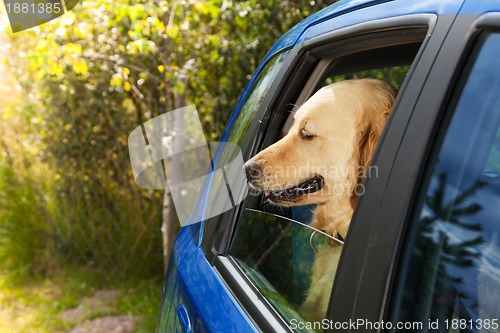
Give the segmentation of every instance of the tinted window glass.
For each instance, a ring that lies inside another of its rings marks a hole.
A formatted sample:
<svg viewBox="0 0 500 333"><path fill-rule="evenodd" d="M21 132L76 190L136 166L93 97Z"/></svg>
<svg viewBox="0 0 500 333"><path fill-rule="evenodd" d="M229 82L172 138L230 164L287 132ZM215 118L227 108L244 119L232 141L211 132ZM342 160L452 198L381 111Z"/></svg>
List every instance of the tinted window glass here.
<svg viewBox="0 0 500 333"><path fill-rule="evenodd" d="M239 145L245 157L245 153L252 144L256 137L256 133L249 131L255 116L282 66L289 52L285 51L271 59L265 66L259 76L256 80L233 125L226 141ZM227 187L226 180L222 177L213 177L210 183L210 192L206 202L201 202L207 206L213 206L215 202L219 201L227 195ZM223 149L218 160L216 169L226 166L233 161L235 154L234 146L230 145L226 145L225 149ZM208 229L215 230L216 222L223 220L227 220L227 215L232 212L226 212L213 218L205 220L204 232L211 233ZM258 126L254 128L258 131Z"/></svg>
<svg viewBox="0 0 500 333"><path fill-rule="evenodd" d="M332 261L338 261L343 246L341 242L299 222L273 214L254 210L247 209L243 212L238 226L230 253L259 290L266 298L281 314L289 323L303 323L307 320L317 320L317 308L322 307L326 310L333 281L331 277L322 286L323 300L326 304L321 305L317 303L318 297L307 299L311 282L311 271L328 267L330 271L329 277L335 275L337 264L331 264ZM312 268L315 256L323 256L330 260L330 266ZM298 326L296 332L311 332L308 328L299 329Z"/></svg>
<svg viewBox="0 0 500 333"><path fill-rule="evenodd" d="M482 37L470 59L463 76L460 80L451 108L453 114L440 151L414 232L416 236L410 243L407 271L402 282L400 300L396 308L396 321L421 322L432 331L447 332L499 332L500 304L499 300L500 286L500 91L500 34L493 33Z"/></svg>
<svg viewBox="0 0 500 333"><path fill-rule="evenodd" d="M241 145L242 142L250 126L255 115L272 84L282 65L288 53L288 51L272 58L265 67L257 79L240 112L235 122L226 141Z"/></svg>
<svg viewBox="0 0 500 333"><path fill-rule="evenodd" d="M289 51L287 51L272 58L264 68L255 82L251 91L241 109L238 116L235 121L228 136L226 141L238 145L241 149L244 157L249 146L251 146L256 138L256 133L249 131L254 118L276 77ZM227 145L226 149L222 150L220 159L218 161L218 166L223 167L230 163L234 158L234 146ZM226 191L226 184L223 178L212 180L211 191L210 195L214 200L218 200L218 191ZM253 127L258 131L258 126Z"/></svg>

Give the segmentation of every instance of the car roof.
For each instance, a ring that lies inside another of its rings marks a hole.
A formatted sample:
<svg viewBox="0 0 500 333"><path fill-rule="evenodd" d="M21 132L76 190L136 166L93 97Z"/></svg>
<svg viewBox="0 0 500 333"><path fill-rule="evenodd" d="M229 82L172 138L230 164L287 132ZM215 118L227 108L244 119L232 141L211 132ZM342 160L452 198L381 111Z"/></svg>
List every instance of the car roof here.
<svg viewBox="0 0 500 333"><path fill-rule="evenodd" d="M358 9L394 0L341 0L323 9L298 23L286 33L276 42L267 55L265 60L282 50L295 45L295 44L305 30L311 26L317 24L334 16L340 15L344 13L354 11Z"/></svg>
<svg viewBox="0 0 500 333"><path fill-rule="evenodd" d="M416 14L432 14L439 15L460 13L465 14L488 12L493 6L497 12L499 4L491 1L451 0L428 0L424 1L406 0L340 0L307 18L300 22L283 35L272 47L261 62L249 83L243 92L226 127L226 131L222 137L222 141L226 141L228 133L251 87L268 61L274 56L281 52L327 31L331 31L369 20L374 20ZM330 20L333 24L321 24ZM373 9L369 7L376 7L383 4L384 5Z"/></svg>
<svg viewBox="0 0 500 333"><path fill-rule="evenodd" d="M463 4L471 1L465 0L445 0L425 1L403 0L340 0L307 18L300 22L292 28L279 39L270 50L264 59L265 62L274 55L282 50L286 49L295 45L306 30L311 27L322 22L341 15L354 12L369 7L385 3L385 9L392 12L390 16L397 14L402 15L408 15L413 13L429 11L429 13L436 13L443 14L447 13L448 8L453 11L458 2L462 4L462 14L476 12L481 12L486 10L492 5L485 1L476 1L472 6L464 7ZM435 11L438 4L439 10Z"/></svg>

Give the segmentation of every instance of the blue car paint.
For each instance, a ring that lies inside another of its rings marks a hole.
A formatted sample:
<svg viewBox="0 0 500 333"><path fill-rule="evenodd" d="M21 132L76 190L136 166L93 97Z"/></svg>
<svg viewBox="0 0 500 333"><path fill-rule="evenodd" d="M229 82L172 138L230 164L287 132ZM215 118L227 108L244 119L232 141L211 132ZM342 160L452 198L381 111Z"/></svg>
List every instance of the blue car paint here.
<svg viewBox="0 0 500 333"><path fill-rule="evenodd" d="M189 228L185 227L181 229L176 241L163 293L163 302L157 326L157 332L183 332L177 311L179 305L183 305L187 312L193 332L255 332L256 328L246 315L232 295L215 272L202 251L198 247ZM205 324L210 323L210 330Z"/></svg>
<svg viewBox="0 0 500 333"><path fill-rule="evenodd" d="M483 1L479 3L472 1L468 0L464 5L461 10L461 14L480 14L490 12L497 12L497 14L500 10L500 1L496 0Z"/></svg>
<svg viewBox="0 0 500 333"><path fill-rule="evenodd" d="M315 25L310 28L303 34L298 42L300 44L304 43L320 35L365 22L367 18L371 21L386 19L406 15L431 14L448 15L456 15L462 6L463 1L451 0L441 0L438 5L433 1L422 1L404 0L377 6L373 6L369 8L363 8L358 11L356 16L341 16L337 17L333 20ZM409 10L403 14L400 8L409 8Z"/></svg>
<svg viewBox="0 0 500 333"><path fill-rule="evenodd" d="M176 240L163 291L162 307L157 324L157 332L183 332L177 313L180 304L185 308L193 332L252 332L257 331L253 323L240 306L206 258L200 247L204 223L197 223L181 229ZM276 54L297 44L301 44L319 35L345 27L366 21L411 14L456 14L462 5L463 1L441 0L438 5L432 1L401 0L397 1L379 1L347 0L340 1L302 21L277 41L265 57L242 94L231 116L222 140L225 141L253 85L266 63ZM497 1L478 7L469 2L461 11L468 13L474 13L486 11L492 7L500 7ZM209 185L199 198L207 197ZM355 15L342 16L343 14L357 10Z"/></svg>

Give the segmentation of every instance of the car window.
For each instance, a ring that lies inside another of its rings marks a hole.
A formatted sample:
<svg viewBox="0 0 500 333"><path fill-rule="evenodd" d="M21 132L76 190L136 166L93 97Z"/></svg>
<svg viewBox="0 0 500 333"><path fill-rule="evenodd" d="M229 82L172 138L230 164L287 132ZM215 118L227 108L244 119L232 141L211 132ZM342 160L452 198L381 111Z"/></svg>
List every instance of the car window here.
<svg viewBox="0 0 500 333"><path fill-rule="evenodd" d="M250 193L244 204L244 209L238 218L229 253L267 301L273 306L294 331L301 332L322 331L318 324L325 317L336 272L343 246L342 240L332 238L309 226L315 206L285 207L275 207L263 197ZM413 61L422 45L413 38L409 44L399 43L392 46L382 40L379 48L355 52L357 46L353 45L353 53L348 55L344 52L336 58L325 52L325 45L321 45L323 57L318 57L315 68L309 69L310 77L300 73L290 79L290 89L293 93L284 92L283 96L294 96L289 99L281 99L272 109L277 113L284 109L285 116L272 118L281 120L269 125L270 130L263 139L273 142L279 139L288 129L291 123L291 113L311 95L325 85L349 79L370 77L385 80L398 90L402 87ZM335 52L335 47L330 45L331 52ZM315 305L311 306L311 299L315 300ZM422 30L422 41L426 31ZM302 88L295 88L298 83ZM322 260L323 264L316 264Z"/></svg>
<svg viewBox="0 0 500 333"><path fill-rule="evenodd" d="M305 322L305 319L310 319L311 312L316 303L310 303L304 298L310 291L311 274L314 258L317 253L326 254L337 258L342 250L343 242L338 240L299 222L275 214L249 209L245 209L242 214L241 221L238 226L230 253L236 260L245 273L252 281L258 289L288 322ZM299 332L311 332L306 328L295 330ZM336 266L332 266L332 273L335 274ZM329 293L328 289L320 291L324 293Z"/></svg>
<svg viewBox="0 0 500 333"><path fill-rule="evenodd" d="M239 145L241 145L256 113L268 91L273 83L276 76L281 68L284 61L289 52L290 51L285 51L277 56L273 57L264 68L257 79L251 91L241 109L232 127L233 130L228 135L227 141Z"/></svg>
<svg viewBox="0 0 500 333"><path fill-rule="evenodd" d="M269 61L264 67L254 83L233 124L226 140L230 144L223 147L214 169L219 169L225 167L233 161L237 152L235 150L235 145L242 150L244 156L251 145L258 129L259 128L250 129L251 125L254 118L283 64L289 53L289 49L273 57ZM206 211L210 210L210 207L218 207L221 199L227 197L228 178L219 173L212 178L210 184L210 191L206 205ZM230 211L227 211L222 214L205 220L203 228L205 234L209 234L217 228L217 222L226 219ZM238 198L231 197L226 204L238 204L233 201ZM244 188L244 185L228 184L238 188ZM197 231L192 234L197 240L198 236Z"/></svg>
<svg viewBox="0 0 500 333"><path fill-rule="evenodd" d="M489 32L481 37L470 56L464 72L458 83L448 112L452 115L446 130L428 186L423 192L423 206L418 213L406 251L406 260L399 287L399 294L394 304L394 322L420 322L432 331L447 332L499 332L500 304L498 300L500 285L500 82L500 32Z"/></svg>

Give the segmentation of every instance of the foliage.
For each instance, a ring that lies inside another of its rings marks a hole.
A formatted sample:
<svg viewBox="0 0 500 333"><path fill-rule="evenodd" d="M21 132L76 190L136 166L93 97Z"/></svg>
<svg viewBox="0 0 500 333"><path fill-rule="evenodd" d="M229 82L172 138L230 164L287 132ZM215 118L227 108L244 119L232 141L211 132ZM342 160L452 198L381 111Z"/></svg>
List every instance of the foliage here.
<svg viewBox="0 0 500 333"><path fill-rule="evenodd" d="M2 225L0 229L0 261L3 267L8 268L11 276L22 276L28 273L35 273L45 268L37 264L36 258L40 259L46 256L43 245L47 230L46 225L38 222L43 215L43 207L39 203L40 199L40 195L34 187L31 177L28 176L23 179L18 179L12 167L5 163L0 163L0 214L2 221ZM45 259L43 264L48 264Z"/></svg>
<svg viewBox="0 0 500 333"><path fill-rule="evenodd" d="M23 99L0 111L3 130L15 123L17 127L13 137L2 136L2 163L0 171L5 187L1 187L0 234L3 252L14 254L3 245L20 243L27 252L14 255L20 259L10 267L26 267L29 274L45 274L68 263L92 267L104 277L114 274L144 276L154 276L161 273L161 239L160 232L162 193L139 189L133 181L127 148L127 137L132 130L147 120L186 103L194 103L200 112L207 137L212 140L218 138L241 91L260 60L278 37L298 21L324 6L325 2L283 1L187 1L96 0L82 2L65 16L33 29L11 35L6 52L6 62L23 93ZM47 269L34 269L34 262ZM25 240L19 243L16 237L21 237Z"/></svg>
<svg viewBox="0 0 500 333"><path fill-rule="evenodd" d="M376 69L372 70L368 70L346 74L336 76L327 78L325 82L325 85L334 83L345 80L351 79L372 78L376 78L384 81L390 84L397 91L399 91L408 71L410 67L408 64L404 66L399 66Z"/></svg>

